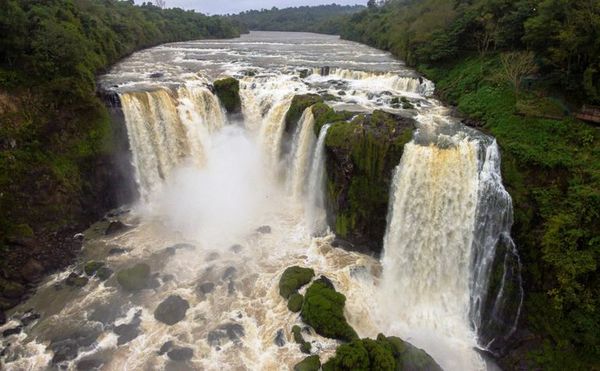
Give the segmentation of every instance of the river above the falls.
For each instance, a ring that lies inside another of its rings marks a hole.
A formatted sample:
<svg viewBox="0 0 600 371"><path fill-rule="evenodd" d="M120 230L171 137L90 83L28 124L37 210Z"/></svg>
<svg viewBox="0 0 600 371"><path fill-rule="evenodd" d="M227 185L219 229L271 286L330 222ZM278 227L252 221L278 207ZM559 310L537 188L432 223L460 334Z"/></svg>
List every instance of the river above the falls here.
<svg viewBox="0 0 600 371"><path fill-rule="evenodd" d="M1 363L8 369L197 370L288 370L305 357L293 339L291 327L296 324L305 327L299 315L288 310L287 302L279 295L278 284L282 272L291 265L307 266L330 279L346 300L345 317L360 337L398 336L427 351L446 370L482 370L490 367L474 348L478 347L476 328L480 325L472 301L484 295L473 283L473 263L481 281L485 281L491 252L484 246L496 244L500 234L509 239L511 220L510 198L501 185L495 140L459 124L433 96L434 85L385 52L332 36L302 33L254 32L233 40L204 40L166 44L132 54L99 79L101 88L117 95L127 129L133 172L141 199L108 215L83 233L84 245L80 259L66 271L48 277L27 301L13 310L1 331L20 328L0 340ZM313 133L314 118L307 108L293 133L285 134L285 117L295 94L319 93L333 109L367 114L377 109L416 120L417 132L396 172L382 259L333 247L334 236L326 222L324 147L327 124L319 135ZM212 82L228 75L240 80L241 114L228 115L214 92ZM117 272L143 262L150 269L149 285L130 293L117 281ZM175 294L184 300L185 317L171 325L157 320L155 312L160 304ZM323 362L333 355L339 343L306 329L304 336ZM103 280L83 272L88 261L102 262L110 276ZM483 190L494 189L494 210L483 201ZM484 217L499 226L480 236ZM106 235L110 223L122 222L127 228ZM502 213L502 222L481 213Z"/></svg>

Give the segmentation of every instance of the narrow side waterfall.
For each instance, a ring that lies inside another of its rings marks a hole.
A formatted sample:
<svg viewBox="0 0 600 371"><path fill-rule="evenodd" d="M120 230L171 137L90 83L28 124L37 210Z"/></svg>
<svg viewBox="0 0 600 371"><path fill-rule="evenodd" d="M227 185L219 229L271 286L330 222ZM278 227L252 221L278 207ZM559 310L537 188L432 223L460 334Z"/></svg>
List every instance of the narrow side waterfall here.
<svg viewBox="0 0 600 371"><path fill-rule="evenodd" d="M177 165L187 158L199 166L205 162L205 147L209 139L209 134L224 125L226 119L218 100L205 86L184 85L173 91L165 88L144 92L126 92L120 94L132 155L139 190L143 199L147 199L151 193L159 187Z"/></svg>
<svg viewBox="0 0 600 371"><path fill-rule="evenodd" d="M314 126L315 120L312 111L312 107L308 107L304 111L297 125L297 128L292 141L292 149L290 153L290 172L288 176L290 192L293 199L299 202L303 200L306 193L306 186L315 144Z"/></svg>
<svg viewBox="0 0 600 371"><path fill-rule="evenodd" d="M271 169L276 175L280 173L280 162L281 144L285 127L284 123L286 114L291 104L291 96L278 102L269 110L260 128L259 139L264 150Z"/></svg>
<svg viewBox="0 0 600 371"><path fill-rule="evenodd" d="M325 158L325 141L330 124L326 124L320 130L314 153L310 167L310 172L308 178L307 204L305 212L307 221L311 229L312 235L319 235L325 233L328 229L326 217L325 192L326 179Z"/></svg>
<svg viewBox="0 0 600 371"><path fill-rule="evenodd" d="M520 274L521 266L520 259L510 233L513 222L512 200L502 183L500 153L496 140L487 141L481 151L480 191L475 230L473 267L471 285L470 319L479 336L479 345L493 352L503 341L515 332L521 309L524 293Z"/></svg>

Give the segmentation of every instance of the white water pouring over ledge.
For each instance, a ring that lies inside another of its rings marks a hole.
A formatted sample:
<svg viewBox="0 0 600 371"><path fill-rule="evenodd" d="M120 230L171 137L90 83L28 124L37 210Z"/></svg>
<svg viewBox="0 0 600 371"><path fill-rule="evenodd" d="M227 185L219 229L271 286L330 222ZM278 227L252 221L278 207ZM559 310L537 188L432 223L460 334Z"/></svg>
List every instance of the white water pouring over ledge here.
<svg viewBox="0 0 600 371"><path fill-rule="evenodd" d="M292 366L304 357L288 332L293 324L303 325L277 293L277 279L289 265L309 266L331 279L347 299L347 318L361 337L374 337L380 332L400 336L426 349L446 369L476 370L485 367L472 347L477 345L477 329L489 326L487 312L503 317L507 310L505 278L491 296L483 282L492 280L493 260L509 257L500 276L515 276L510 262L516 251L510 242L511 202L501 185L497 147L489 138L446 125L444 112L438 115L438 103L428 98L433 86L383 52L328 36L304 34L256 33L234 40L215 40L170 44L136 53L101 80L104 86L120 94L142 200L133 213L120 218L135 227L118 236L105 236L93 228L87 232L82 261L101 259L116 271L141 261L149 264L159 286L136 294L123 293L114 279L102 283L93 278L83 290L57 289L71 271L52 276L22 310L33 308L43 313L39 323L8 339L9 369L49 368L63 337L90 339L62 364L74 370L82 361L99 360L104 369L161 369L173 366L168 357L157 353L168 340L193 351L188 369L216 370L229 369L276 370ZM434 134L429 142L417 140L407 145L394 183L383 264L368 256L331 247L332 236L316 237L328 232L325 221L326 139L330 126L324 125L316 136L309 110L305 112L292 143L293 167L282 158L285 115L293 95L308 92L332 95L331 105L351 105L361 113L379 109L417 118L422 135L430 123ZM244 122L229 122L208 84L224 73L240 77ZM190 303L186 318L172 327L157 322L152 314L162 299L177 294ZM325 361L339 344L311 333L316 350ZM136 336L122 344L113 329L121 325L132 325L139 320ZM417 108L405 110L391 106L391 96L408 98ZM300 71L324 66L331 66L329 74L300 77ZM273 340L280 330L287 341L281 348ZM442 119L440 124L428 122L434 116ZM513 316L506 326L514 326Z"/></svg>

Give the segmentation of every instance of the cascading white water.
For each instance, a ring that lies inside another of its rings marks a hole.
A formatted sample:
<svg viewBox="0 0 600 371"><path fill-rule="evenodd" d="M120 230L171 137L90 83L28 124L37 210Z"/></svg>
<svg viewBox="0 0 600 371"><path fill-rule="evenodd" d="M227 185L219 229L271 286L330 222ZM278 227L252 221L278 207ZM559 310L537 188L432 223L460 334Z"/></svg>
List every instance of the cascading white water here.
<svg viewBox="0 0 600 371"><path fill-rule="evenodd" d="M293 199L299 202L303 201L306 191L307 180L312 160L313 151L315 144L314 126L315 120L312 111L312 107L307 107L298 122L297 127L292 140L292 148L290 154L290 170L288 177L290 193Z"/></svg>
<svg viewBox="0 0 600 371"><path fill-rule="evenodd" d="M317 235L325 233L328 227L326 218L325 191L326 172L325 163L325 141L330 124L326 124L320 130L314 153L310 167L310 172L308 178L307 206L305 211L307 223L311 229L311 233Z"/></svg>
<svg viewBox="0 0 600 371"><path fill-rule="evenodd" d="M470 268L478 190L477 142L464 138L455 140L452 146L439 146L433 143L425 145L412 142L405 145L403 155L395 174L392 186L387 230L384 242L383 273L380 294L382 311L390 327L405 326L396 331L408 332L418 346L424 346L449 369L476 369L481 367L475 354L462 353L464 360L444 354L456 350L438 343L439 338L463 341L473 339L471 344L458 346L464 351L475 344L468 317L470 290Z"/></svg>
<svg viewBox="0 0 600 371"><path fill-rule="evenodd" d="M500 152L496 141L487 138L482 143L480 160L482 164L479 179L480 183L479 198L473 244L474 254L471 282L471 299L470 316L472 323L480 337L481 346L489 349L497 339L506 338L514 333L521 310L523 295L523 290L520 273L520 259L510 235L513 219L512 199L502 184ZM492 271L495 265L499 265L502 260L502 276L499 283L491 284ZM495 292L490 291L490 287L499 285ZM492 325L493 331L486 327L487 323ZM499 251L499 247L503 247L506 251Z"/></svg>
<svg viewBox="0 0 600 371"><path fill-rule="evenodd" d="M204 148L210 133L222 127L225 122L225 116L218 100L206 87L195 85L182 85L175 92L165 88L144 92L127 92L119 94L125 118L137 181L142 198L147 199L151 193L157 189L178 164L188 158L201 167L205 160Z"/></svg>
<svg viewBox="0 0 600 371"><path fill-rule="evenodd" d="M354 82L353 85L357 87L364 86L376 87L379 86L383 89L392 89L403 92L414 93L424 96L432 96L434 89L434 84L430 81L421 77L407 76L402 76L397 73L387 72L383 73L377 72L360 71L336 68L320 69L316 68L311 72L316 75L329 76Z"/></svg>

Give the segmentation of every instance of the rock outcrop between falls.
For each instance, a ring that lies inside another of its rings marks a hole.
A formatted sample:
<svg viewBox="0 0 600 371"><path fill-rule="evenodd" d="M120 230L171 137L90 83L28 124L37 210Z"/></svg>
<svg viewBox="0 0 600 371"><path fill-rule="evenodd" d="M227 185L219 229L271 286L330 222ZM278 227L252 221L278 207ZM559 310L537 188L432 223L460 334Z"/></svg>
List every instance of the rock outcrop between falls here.
<svg viewBox="0 0 600 371"><path fill-rule="evenodd" d="M239 93L240 86L238 80L232 77L228 77L223 79L218 80L213 82L215 93L218 97L221 103L228 113L233 114L241 113L242 106L241 99Z"/></svg>
<svg viewBox="0 0 600 371"><path fill-rule="evenodd" d="M314 94L294 96L286 118L286 132L293 133L299 117L305 108L312 106L315 122L315 136L325 124L331 124L326 136L326 171L327 177L326 194L328 214L328 223L338 237L349 242L343 246L377 254L381 252L389 200L389 192L394 170L400 161L404 145L411 140L415 124L413 119L378 110L368 114L359 114L343 111L336 111L326 104L321 96Z"/></svg>

